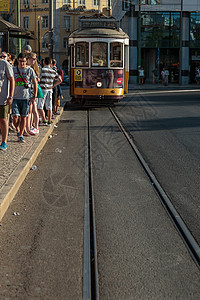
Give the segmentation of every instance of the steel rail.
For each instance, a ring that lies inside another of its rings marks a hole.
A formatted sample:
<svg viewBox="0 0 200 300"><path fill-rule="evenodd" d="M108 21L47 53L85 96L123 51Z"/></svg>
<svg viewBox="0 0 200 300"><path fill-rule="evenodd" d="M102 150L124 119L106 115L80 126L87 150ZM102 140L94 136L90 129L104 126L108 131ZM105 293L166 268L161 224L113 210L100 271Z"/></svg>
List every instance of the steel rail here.
<svg viewBox="0 0 200 300"><path fill-rule="evenodd" d="M151 182L152 186L156 192L159 197L160 200L167 213L174 225L182 239L199 270L200 270L200 248L198 244L189 230L178 212L174 206L157 180L155 176L150 169L130 136L124 127L116 114L113 110L112 108L109 108L110 111L117 123L120 128L120 129L125 136L130 145L134 151L140 163Z"/></svg>
<svg viewBox="0 0 200 300"><path fill-rule="evenodd" d="M83 300L99 300L99 291L98 276L97 253L96 233L95 218L94 198L93 189L93 183L92 160L91 146L90 125L90 120L89 109L87 112L87 128L86 132L85 155L85 194L84 229L84 250L83 273Z"/></svg>

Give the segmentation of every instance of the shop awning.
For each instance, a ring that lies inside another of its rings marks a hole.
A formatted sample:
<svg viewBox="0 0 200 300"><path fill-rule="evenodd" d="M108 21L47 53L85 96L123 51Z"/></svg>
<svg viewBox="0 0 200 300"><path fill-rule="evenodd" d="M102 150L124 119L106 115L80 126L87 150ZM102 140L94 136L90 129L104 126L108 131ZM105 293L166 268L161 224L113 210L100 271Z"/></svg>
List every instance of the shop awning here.
<svg viewBox="0 0 200 300"><path fill-rule="evenodd" d="M5 20L1 17L0 18L0 32L3 32L4 34L9 33L9 37L12 37L26 39L35 39L33 35L30 31L26 30L23 29L14 24L11 23Z"/></svg>

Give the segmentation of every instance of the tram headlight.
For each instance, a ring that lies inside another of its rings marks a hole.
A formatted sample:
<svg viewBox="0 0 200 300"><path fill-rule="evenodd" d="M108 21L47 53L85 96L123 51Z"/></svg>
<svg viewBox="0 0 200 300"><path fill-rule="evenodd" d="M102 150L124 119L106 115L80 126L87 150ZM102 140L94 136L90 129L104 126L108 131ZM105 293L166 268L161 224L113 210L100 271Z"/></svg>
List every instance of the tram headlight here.
<svg viewBox="0 0 200 300"><path fill-rule="evenodd" d="M96 85L97 85L98 88L101 88L103 84L101 83L103 82L98 81Z"/></svg>

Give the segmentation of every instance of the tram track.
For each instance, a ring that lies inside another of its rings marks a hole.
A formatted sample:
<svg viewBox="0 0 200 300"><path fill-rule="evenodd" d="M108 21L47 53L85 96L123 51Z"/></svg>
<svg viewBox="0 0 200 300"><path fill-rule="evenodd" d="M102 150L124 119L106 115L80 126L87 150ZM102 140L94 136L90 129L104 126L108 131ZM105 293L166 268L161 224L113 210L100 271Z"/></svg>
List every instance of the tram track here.
<svg viewBox="0 0 200 300"><path fill-rule="evenodd" d="M198 244L188 228L184 222L184 221L172 203L158 181L153 173L148 166L134 142L130 134L126 130L119 118L112 108L109 108L110 111L121 131L124 135L129 144L133 150L140 164L141 165L150 181L153 188L160 200L162 205L167 213L173 224L178 232L186 247L198 268L200 271L200 248Z"/></svg>
<svg viewBox="0 0 200 300"><path fill-rule="evenodd" d="M95 216L95 207L93 189L92 150L90 126L90 108L88 108L86 113L87 123L85 151L85 196L84 229L84 246L83 279L83 300L99 300L99 286L98 273L97 250ZM113 108L109 107L109 110L118 126L128 142L151 183L151 185L154 190L167 214L175 227L197 267L200 271L200 248L198 244L188 228L187 227L182 218L163 189L153 173L148 166L134 142L130 134L123 125L116 113L114 112Z"/></svg>
<svg viewBox="0 0 200 300"><path fill-rule="evenodd" d="M85 201L84 224L84 252L83 275L83 300L98 300L99 298L98 271L97 260L96 236L95 217L94 203L93 184L92 161L91 145L90 126L90 112L88 108L87 113L87 128L86 133L85 156Z"/></svg>

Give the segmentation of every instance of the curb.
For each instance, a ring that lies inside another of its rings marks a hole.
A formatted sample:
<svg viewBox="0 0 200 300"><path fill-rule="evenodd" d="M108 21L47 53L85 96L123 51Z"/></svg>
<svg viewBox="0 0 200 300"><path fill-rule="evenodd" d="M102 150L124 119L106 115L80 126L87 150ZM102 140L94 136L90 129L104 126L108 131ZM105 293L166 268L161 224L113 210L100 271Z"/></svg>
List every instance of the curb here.
<svg viewBox="0 0 200 300"><path fill-rule="evenodd" d="M0 221L1 221L8 208L19 189L20 187L38 156L41 151L46 143L50 134L52 133L54 129L54 125L56 125L60 119L62 115L64 109L64 105L63 107L60 107L60 115L57 116L54 120L52 124L47 131L41 134L39 139L35 142L31 148L25 155L21 160L8 179L2 188L0 192Z"/></svg>

